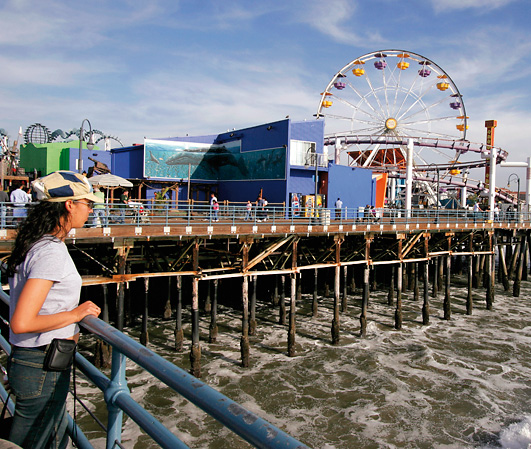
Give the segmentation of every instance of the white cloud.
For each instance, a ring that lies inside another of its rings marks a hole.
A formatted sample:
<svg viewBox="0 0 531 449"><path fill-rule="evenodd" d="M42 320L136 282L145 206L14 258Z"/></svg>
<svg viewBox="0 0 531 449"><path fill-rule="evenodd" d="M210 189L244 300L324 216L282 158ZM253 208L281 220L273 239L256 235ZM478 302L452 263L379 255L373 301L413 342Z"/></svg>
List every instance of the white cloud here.
<svg viewBox="0 0 531 449"><path fill-rule="evenodd" d="M456 10L474 8L486 11L500 8L519 0L431 0L432 6L436 12L447 12L451 10Z"/></svg>

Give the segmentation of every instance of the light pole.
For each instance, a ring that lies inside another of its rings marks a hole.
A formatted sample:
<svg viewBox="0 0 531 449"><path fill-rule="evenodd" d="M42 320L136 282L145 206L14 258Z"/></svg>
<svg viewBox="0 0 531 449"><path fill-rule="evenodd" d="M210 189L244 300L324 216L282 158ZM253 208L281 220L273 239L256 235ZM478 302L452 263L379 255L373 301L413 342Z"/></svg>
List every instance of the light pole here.
<svg viewBox="0 0 531 449"><path fill-rule="evenodd" d="M511 179L514 175L516 177L517 181L517 207L516 205L517 211L517 217L519 217L519 205L520 185L520 180L519 176L515 173L512 173L509 177L507 182L507 186L509 189L510 185Z"/></svg>
<svg viewBox="0 0 531 449"><path fill-rule="evenodd" d="M78 167L78 171L81 175L83 172L82 147L82 145L84 138L83 133L84 135L83 125L86 120L89 126L89 140L87 143L87 149L92 150L95 144L94 141L92 129L90 121L88 119L84 119L81 125L79 135L79 150Z"/></svg>

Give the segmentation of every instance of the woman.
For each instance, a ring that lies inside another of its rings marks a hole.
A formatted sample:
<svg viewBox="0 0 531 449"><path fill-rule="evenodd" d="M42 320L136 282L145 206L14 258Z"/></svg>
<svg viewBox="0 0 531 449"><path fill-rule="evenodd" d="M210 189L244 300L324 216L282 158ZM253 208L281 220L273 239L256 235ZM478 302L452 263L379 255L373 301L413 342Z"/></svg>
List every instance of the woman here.
<svg viewBox="0 0 531 449"><path fill-rule="evenodd" d="M68 441L66 433L66 398L69 386L70 367L63 371L47 371L43 365L46 353L53 339L78 340L79 332L78 322L88 315L98 316L101 309L89 301L79 305L81 279L64 242L71 229L83 226L97 197L93 195L91 186L83 176L73 172L59 171L32 182L39 202L30 207L27 218L20 224L12 253L8 260L7 268L10 290L10 340L12 351L8 361L9 382L16 398L15 414L9 440L25 448L65 448Z"/></svg>

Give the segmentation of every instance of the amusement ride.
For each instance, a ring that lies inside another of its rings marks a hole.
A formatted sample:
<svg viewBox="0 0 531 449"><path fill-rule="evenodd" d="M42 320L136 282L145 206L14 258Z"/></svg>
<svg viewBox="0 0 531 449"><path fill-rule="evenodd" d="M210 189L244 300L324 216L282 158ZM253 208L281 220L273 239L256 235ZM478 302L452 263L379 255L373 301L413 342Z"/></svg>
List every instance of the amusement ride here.
<svg viewBox="0 0 531 449"><path fill-rule="evenodd" d="M439 206L440 192L444 193L445 198L451 199L463 194L463 188L484 195L485 184L469 177L470 169L489 166L493 150L497 164L506 160L508 153L500 148L467 140L468 119L463 98L457 86L447 72L432 60L418 54L403 50L380 50L358 57L337 71L321 94L316 119L326 119L325 146L333 148L335 162L367 168L387 174L390 180L406 177L407 147L409 141L413 142L413 176L416 191L422 193L427 205ZM502 192L495 192L498 198L512 200ZM389 197L394 198L394 190Z"/></svg>

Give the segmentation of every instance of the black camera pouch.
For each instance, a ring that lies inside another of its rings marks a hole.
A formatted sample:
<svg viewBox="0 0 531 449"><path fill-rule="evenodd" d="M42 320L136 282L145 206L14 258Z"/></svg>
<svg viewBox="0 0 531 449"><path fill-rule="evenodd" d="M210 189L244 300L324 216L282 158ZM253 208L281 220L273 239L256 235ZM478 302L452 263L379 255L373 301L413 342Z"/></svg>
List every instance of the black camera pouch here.
<svg viewBox="0 0 531 449"><path fill-rule="evenodd" d="M44 361L44 369L48 371L63 371L69 369L72 364L77 344L74 340L64 339L53 339L48 348L46 354Z"/></svg>

